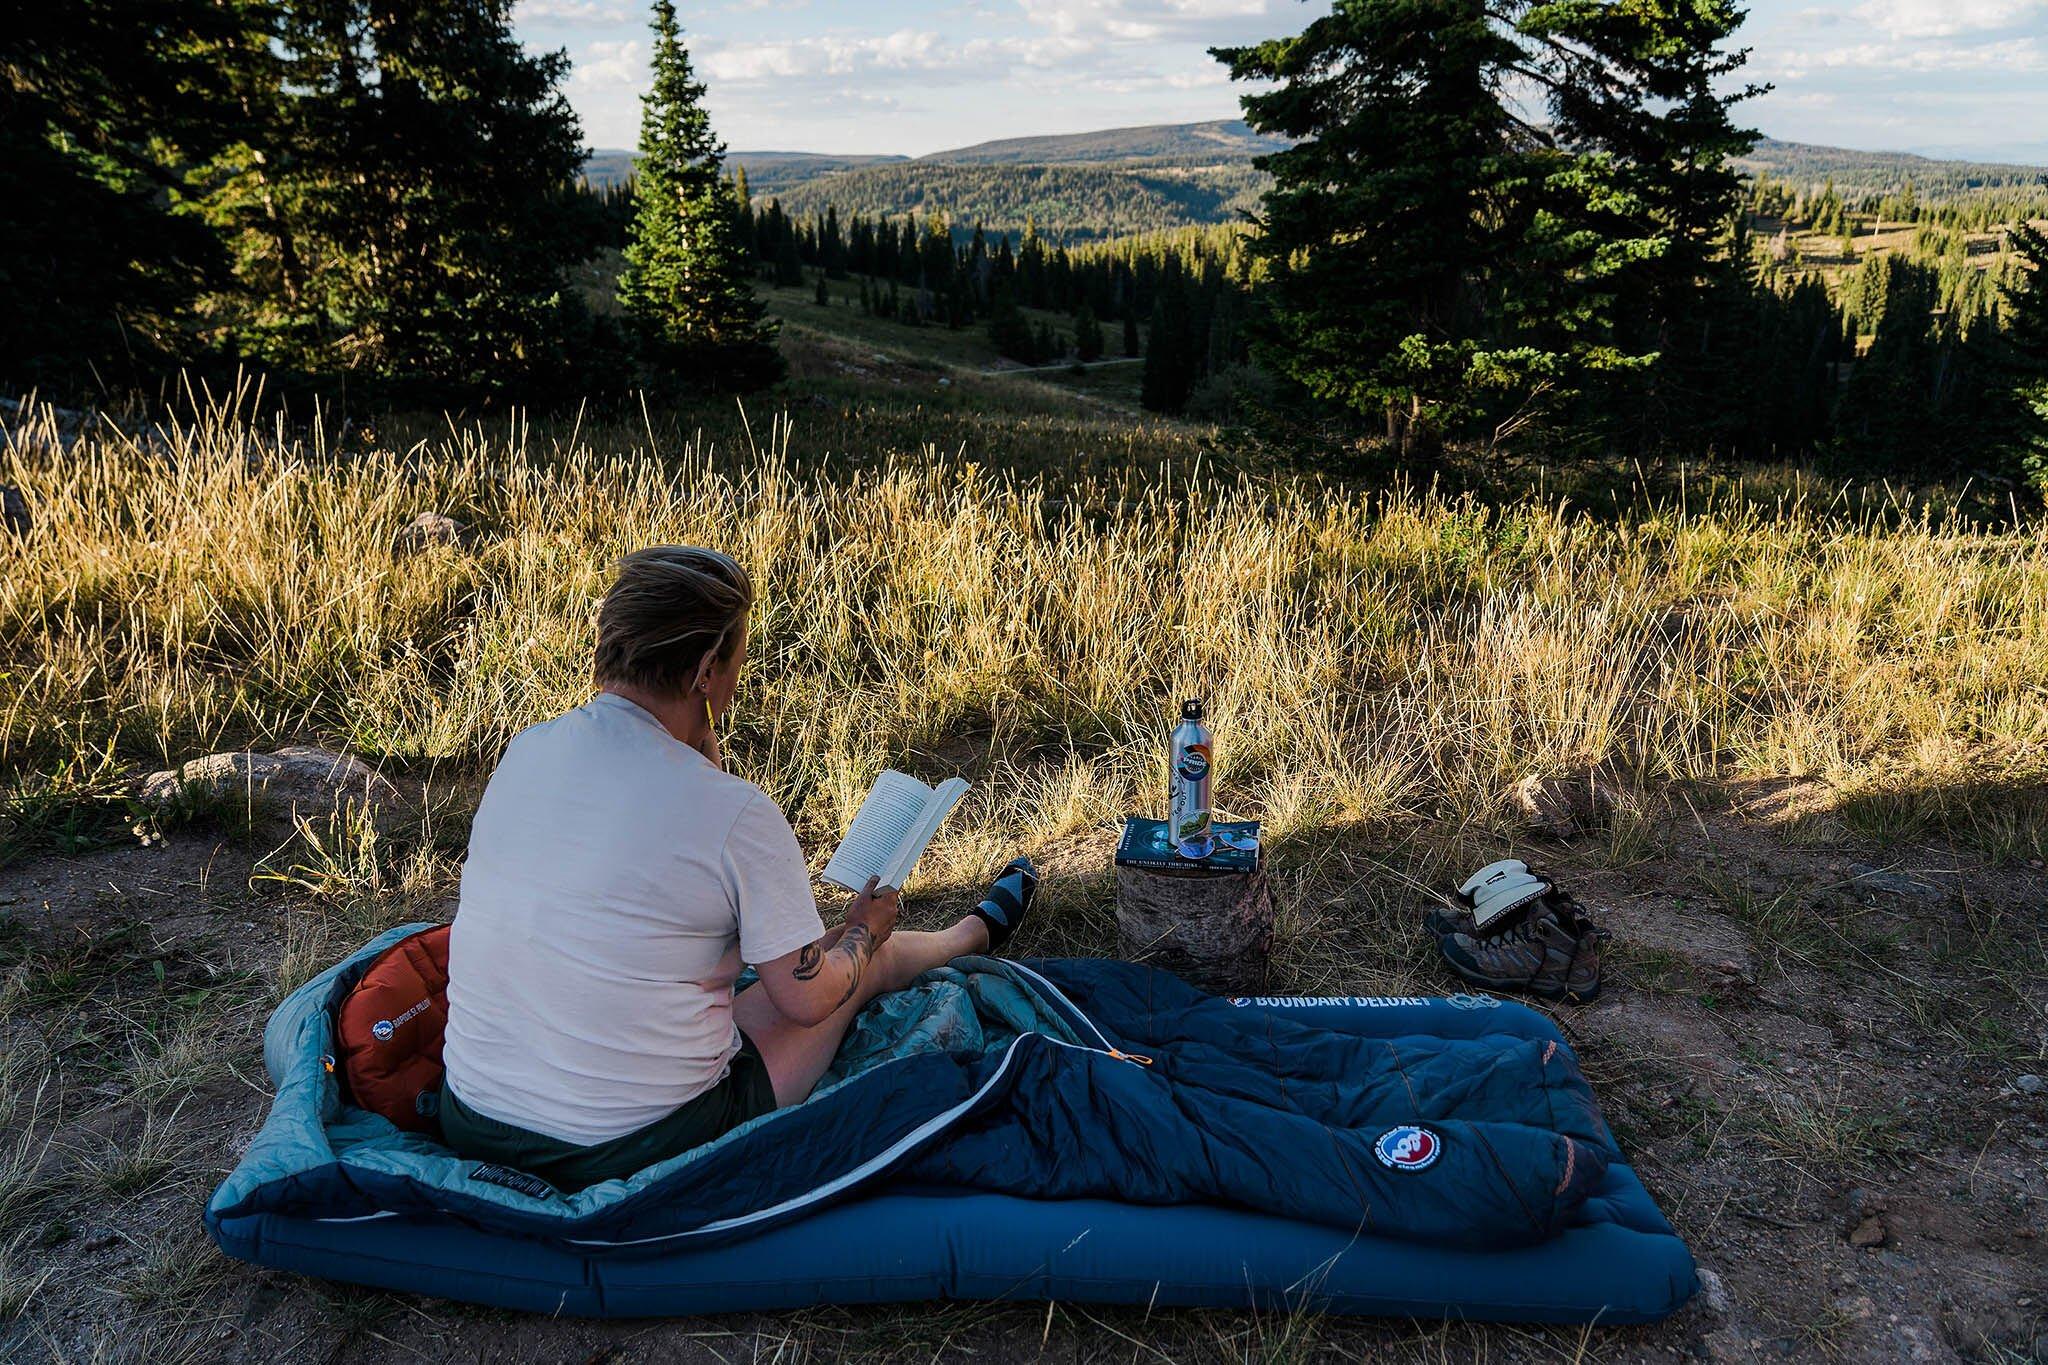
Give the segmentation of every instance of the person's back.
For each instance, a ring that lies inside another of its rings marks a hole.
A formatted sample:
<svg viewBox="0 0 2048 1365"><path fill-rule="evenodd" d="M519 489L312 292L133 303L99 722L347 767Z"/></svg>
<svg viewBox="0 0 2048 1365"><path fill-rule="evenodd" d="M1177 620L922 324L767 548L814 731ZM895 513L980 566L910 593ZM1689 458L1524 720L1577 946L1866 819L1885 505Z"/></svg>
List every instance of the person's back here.
<svg viewBox="0 0 2048 1365"><path fill-rule="evenodd" d="M869 882L839 927L826 932L812 895L807 864L786 818L756 786L725 773L716 723L730 711L746 656L752 581L736 560L709 550L663 545L628 555L600 609L593 673L600 695L567 714L524 731L507 748L475 817L451 942L440 1125L447 1144L465 1156L516 1168L571 1188L636 1172L809 1095L862 1004L952 957L1002 946L1028 907L1036 875L1019 859L976 911L941 932L895 934L898 892ZM761 984L735 999L732 987L744 963L757 967Z"/></svg>
<svg viewBox="0 0 2048 1365"><path fill-rule="evenodd" d="M534 1132L582 1145L604 1142L653 1123L718 1082L737 1049L730 990L745 960L765 962L810 943L823 933L798 846L780 812L750 783L720 771L701 752L670 737L651 713L606 692L580 708L525 731L510 744L475 817L451 946L450 1016L444 1054L450 1088L470 1107Z"/></svg>

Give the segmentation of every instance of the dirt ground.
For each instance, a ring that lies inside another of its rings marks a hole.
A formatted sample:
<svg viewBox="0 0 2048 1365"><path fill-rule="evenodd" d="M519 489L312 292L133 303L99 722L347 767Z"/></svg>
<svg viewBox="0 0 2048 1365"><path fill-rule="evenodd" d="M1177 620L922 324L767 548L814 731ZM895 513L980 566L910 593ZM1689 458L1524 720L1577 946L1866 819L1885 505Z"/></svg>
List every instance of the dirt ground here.
<svg viewBox="0 0 2048 1365"><path fill-rule="evenodd" d="M199 1207L258 1126L269 1101L258 1039L281 989L387 923L447 909L447 886L337 899L304 868L281 880L252 844L206 833L0 870L0 1360L393 1361L1197 1360L1648 1361L2048 1362L2048 876L2039 865L1892 832L1809 783L1672 797L1657 817L1557 845L1529 847L1613 930L1606 992L1592 1005L1558 1011L1630 1159L1697 1256L1706 1288L1683 1312L1656 1328L1565 1330L1097 1309L1083 1304L947 1305L617 1323L558 1321L311 1282L227 1261L199 1234ZM1313 993L1449 989L1415 927L1424 900L1399 879L1442 885L1485 844L1362 834L1338 840L1291 873L1284 845L1274 859L1283 894L1282 987ZM1104 951L1108 837L1082 840L1050 860L1047 932L1026 951Z"/></svg>

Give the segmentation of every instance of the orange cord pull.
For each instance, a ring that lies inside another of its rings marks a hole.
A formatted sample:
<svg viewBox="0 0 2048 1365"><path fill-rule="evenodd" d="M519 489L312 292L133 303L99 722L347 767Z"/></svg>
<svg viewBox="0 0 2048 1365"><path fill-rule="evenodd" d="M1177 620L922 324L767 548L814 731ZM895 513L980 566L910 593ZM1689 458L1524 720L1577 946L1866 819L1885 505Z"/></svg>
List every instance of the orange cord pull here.
<svg viewBox="0 0 2048 1365"><path fill-rule="evenodd" d="M1126 1053L1113 1047L1109 1050L1111 1056L1117 1059L1136 1063L1145 1066L1150 1066L1154 1064L1154 1059L1148 1056Z"/></svg>

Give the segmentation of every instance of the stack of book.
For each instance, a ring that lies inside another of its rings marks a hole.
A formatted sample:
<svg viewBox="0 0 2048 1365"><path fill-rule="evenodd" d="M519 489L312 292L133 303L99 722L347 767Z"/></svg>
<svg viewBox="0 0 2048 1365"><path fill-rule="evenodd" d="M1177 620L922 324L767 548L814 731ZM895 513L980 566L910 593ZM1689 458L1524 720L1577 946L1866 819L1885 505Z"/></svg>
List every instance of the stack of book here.
<svg viewBox="0 0 2048 1365"><path fill-rule="evenodd" d="M1257 871L1260 864L1260 827L1258 821L1216 822L1212 825L1213 847L1209 857L1198 859L1182 858L1174 847L1164 821L1128 816L1115 856L1116 865L1157 870L1201 869L1248 873Z"/></svg>

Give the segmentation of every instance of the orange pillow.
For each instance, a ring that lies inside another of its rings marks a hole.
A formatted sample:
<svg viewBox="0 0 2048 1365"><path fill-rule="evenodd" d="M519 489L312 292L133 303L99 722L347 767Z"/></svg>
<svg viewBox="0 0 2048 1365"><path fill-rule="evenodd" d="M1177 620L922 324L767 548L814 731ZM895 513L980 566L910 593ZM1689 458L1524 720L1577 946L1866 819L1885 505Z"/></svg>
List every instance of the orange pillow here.
<svg viewBox="0 0 2048 1365"><path fill-rule="evenodd" d="M355 1103L408 1131L431 1132L437 1128L438 1095L444 1074L442 1051L446 1022L450 926L442 925L403 938L379 955L344 1001L337 1016L337 1049Z"/></svg>

